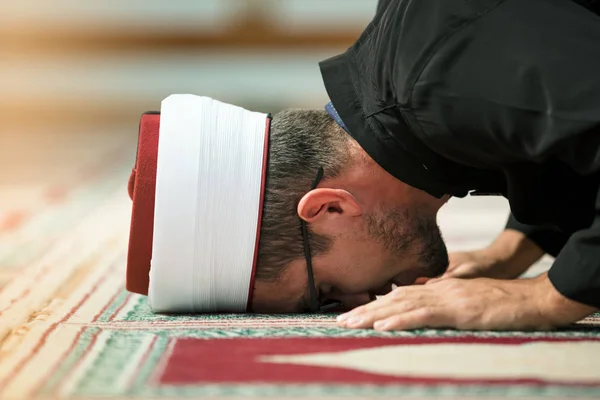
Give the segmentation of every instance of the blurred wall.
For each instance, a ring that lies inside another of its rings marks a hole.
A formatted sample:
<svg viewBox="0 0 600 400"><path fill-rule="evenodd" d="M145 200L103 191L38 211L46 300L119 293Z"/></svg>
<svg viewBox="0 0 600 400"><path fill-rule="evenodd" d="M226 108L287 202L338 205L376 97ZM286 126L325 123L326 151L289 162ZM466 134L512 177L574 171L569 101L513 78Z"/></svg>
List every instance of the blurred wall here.
<svg viewBox="0 0 600 400"><path fill-rule="evenodd" d="M86 0L26 0L22 1L3 1L0 7L0 111L4 129L35 124L73 124L136 123L142 111L158 109L162 99L171 93L184 92L210 96L260 111L273 112L286 107L322 107L327 100L317 65L319 61L341 52L353 42L372 18L377 0Z"/></svg>

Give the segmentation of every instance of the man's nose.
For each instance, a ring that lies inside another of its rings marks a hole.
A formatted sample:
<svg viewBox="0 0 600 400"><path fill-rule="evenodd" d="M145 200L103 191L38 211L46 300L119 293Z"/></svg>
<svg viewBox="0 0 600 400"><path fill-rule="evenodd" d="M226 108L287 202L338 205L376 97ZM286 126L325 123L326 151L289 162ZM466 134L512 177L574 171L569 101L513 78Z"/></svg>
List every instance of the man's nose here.
<svg viewBox="0 0 600 400"><path fill-rule="evenodd" d="M343 310L350 310L359 306L366 304L375 299L375 297L366 291L365 293L355 294L337 294L333 296L335 299L343 304Z"/></svg>

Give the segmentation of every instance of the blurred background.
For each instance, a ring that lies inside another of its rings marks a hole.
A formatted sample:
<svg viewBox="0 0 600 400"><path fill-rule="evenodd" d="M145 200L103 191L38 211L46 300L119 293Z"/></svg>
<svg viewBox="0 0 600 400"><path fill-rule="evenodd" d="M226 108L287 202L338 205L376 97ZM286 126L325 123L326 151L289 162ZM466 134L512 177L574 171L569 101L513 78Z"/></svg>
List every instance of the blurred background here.
<svg viewBox="0 0 600 400"><path fill-rule="evenodd" d="M341 52L354 41L373 16L377 0L107 0L94 2L77 0L4 1L0 18L0 35L2 42L2 62L0 66L0 81L3 95L0 106L10 123L19 125L37 123L68 124L77 123L101 125L112 123L135 124L141 111L158 108L161 100L171 93L186 92L205 95L261 111L274 111L286 107L322 107L326 100L317 65L318 61Z"/></svg>
<svg viewBox="0 0 600 400"><path fill-rule="evenodd" d="M317 64L321 60L339 53L352 44L373 16L377 0L113 0L93 1L71 0L26 0L22 1L2 1L0 16L0 166L0 214L11 196L18 203L32 201L38 194L37 182L67 180L78 168L114 155L112 149L121 146L124 155L134 157L139 118L142 111L159 110L161 100L172 93L190 93L212 97L257 111L274 112L287 107L323 107L327 101Z"/></svg>

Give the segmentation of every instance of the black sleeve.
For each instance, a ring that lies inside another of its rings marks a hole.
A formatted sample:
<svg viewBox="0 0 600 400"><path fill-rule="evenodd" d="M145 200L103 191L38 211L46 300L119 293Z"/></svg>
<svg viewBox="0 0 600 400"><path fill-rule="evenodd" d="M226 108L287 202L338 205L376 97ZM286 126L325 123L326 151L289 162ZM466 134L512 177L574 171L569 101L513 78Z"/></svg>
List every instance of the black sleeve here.
<svg viewBox="0 0 600 400"><path fill-rule="evenodd" d="M524 224L517 221L511 213L506 224L505 229L510 229L518 231L524 234L529 239L542 249L546 253L554 257L558 255L568 240L570 236L569 234L562 232L557 227L548 227Z"/></svg>
<svg viewBox="0 0 600 400"><path fill-rule="evenodd" d="M581 175L600 174L600 17L574 2L562 0L505 0L470 26L463 26L440 46L414 87L412 98L413 111L423 131L423 139L436 152L458 160L479 157L473 161L495 165L542 162L550 158L559 160ZM568 298L600 308L600 192L596 197L596 216L594 222L586 229L575 232L566 240L549 273L549 278L558 291ZM548 245L554 251L563 239L552 238Z"/></svg>
<svg viewBox="0 0 600 400"><path fill-rule="evenodd" d="M378 14L379 14L388 7L389 4L391 0L379 0L377 5L376 12Z"/></svg>
<svg viewBox="0 0 600 400"><path fill-rule="evenodd" d="M571 0L578 4L599 15L600 15L600 0Z"/></svg>

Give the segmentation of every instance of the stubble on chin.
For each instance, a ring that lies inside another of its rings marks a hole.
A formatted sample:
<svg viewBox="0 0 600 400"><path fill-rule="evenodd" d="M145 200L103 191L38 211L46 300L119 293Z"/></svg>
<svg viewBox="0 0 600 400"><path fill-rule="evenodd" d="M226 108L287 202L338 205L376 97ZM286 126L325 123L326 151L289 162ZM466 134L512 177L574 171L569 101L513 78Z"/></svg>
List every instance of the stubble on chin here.
<svg viewBox="0 0 600 400"><path fill-rule="evenodd" d="M414 259L419 277L435 277L441 275L447 270L449 262L447 249L435 217L431 216L421 215L417 212L412 212L406 209L394 209L384 215L367 215L367 226L369 235L374 239L380 241L389 252L398 259Z"/></svg>
<svg viewBox="0 0 600 400"><path fill-rule="evenodd" d="M423 277L428 277L430 278L440 276L447 270L449 263L447 248L436 220L425 222L421 229L421 250L418 256L419 264L424 268Z"/></svg>

